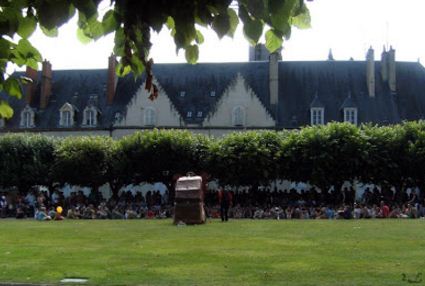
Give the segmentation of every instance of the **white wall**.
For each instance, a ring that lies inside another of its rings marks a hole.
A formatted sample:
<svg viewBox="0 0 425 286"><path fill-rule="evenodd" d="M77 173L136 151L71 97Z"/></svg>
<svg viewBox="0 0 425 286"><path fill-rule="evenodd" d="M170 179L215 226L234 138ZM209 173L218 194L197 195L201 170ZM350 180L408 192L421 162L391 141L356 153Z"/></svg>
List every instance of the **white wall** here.
<svg viewBox="0 0 425 286"><path fill-rule="evenodd" d="M153 108L156 112L156 126L172 127L176 127L180 126L180 116L178 112L174 107L168 96L165 91L164 91L155 80L155 84L158 86L160 95L153 101L150 100L148 92L144 88L144 84L140 87L127 107L126 117L116 126L144 126L144 112L148 107Z"/></svg>
<svg viewBox="0 0 425 286"><path fill-rule="evenodd" d="M203 126L207 127L212 126L225 126L229 127L233 126L232 117L233 109L237 106L241 106L245 108L245 127L275 127L275 121L267 111L251 88L247 84L244 78L239 73L236 78L225 91L217 104L215 113L208 115L204 122Z"/></svg>

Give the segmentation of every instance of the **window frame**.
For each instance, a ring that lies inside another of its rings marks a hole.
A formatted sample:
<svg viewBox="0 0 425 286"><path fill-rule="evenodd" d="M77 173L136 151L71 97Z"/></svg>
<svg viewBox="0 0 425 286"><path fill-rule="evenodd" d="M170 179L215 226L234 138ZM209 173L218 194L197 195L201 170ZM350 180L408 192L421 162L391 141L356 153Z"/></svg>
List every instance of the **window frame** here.
<svg viewBox="0 0 425 286"><path fill-rule="evenodd" d="M75 122L74 118L75 114L75 110L73 106L71 105L72 104L66 103L61 107L60 112L60 116L59 125L60 127L69 128L74 126Z"/></svg>
<svg viewBox="0 0 425 286"><path fill-rule="evenodd" d="M235 106L232 111L232 125L235 127L242 127L246 125L246 112L245 107L238 105L240 106Z"/></svg>
<svg viewBox="0 0 425 286"><path fill-rule="evenodd" d="M33 109L27 105L21 112L20 125L21 128L32 128L35 126L34 121L35 114Z"/></svg>
<svg viewBox="0 0 425 286"><path fill-rule="evenodd" d="M314 107L310 108L310 123L312 126L319 125L324 125L324 108L322 107Z"/></svg>
<svg viewBox="0 0 425 286"><path fill-rule="evenodd" d="M155 126L157 121L157 112L155 108L151 107L146 107L144 111L144 126Z"/></svg>
<svg viewBox="0 0 425 286"><path fill-rule="evenodd" d="M93 106L89 106L85 108L83 114L83 121L82 126L87 127L96 127L98 122L97 121L98 112L96 108Z"/></svg>
<svg viewBox="0 0 425 286"><path fill-rule="evenodd" d="M343 113L344 118L344 122L347 122L356 125L358 124L358 113L357 108L353 107L346 107L348 108L344 108Z"/></svg>

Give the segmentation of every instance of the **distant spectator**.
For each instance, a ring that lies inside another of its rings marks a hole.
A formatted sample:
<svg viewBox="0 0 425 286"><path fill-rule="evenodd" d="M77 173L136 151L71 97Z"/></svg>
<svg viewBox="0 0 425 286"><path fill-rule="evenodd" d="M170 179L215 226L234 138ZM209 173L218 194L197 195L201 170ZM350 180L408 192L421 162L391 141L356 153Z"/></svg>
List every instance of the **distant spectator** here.
<svg viewBox="0 0 425 286"><path fill-rule="evenodd" d="M35 218L36 220L43 221L51 220L52 218L47 214L46 209L44 206L42 206L36 211Z"/></svg>

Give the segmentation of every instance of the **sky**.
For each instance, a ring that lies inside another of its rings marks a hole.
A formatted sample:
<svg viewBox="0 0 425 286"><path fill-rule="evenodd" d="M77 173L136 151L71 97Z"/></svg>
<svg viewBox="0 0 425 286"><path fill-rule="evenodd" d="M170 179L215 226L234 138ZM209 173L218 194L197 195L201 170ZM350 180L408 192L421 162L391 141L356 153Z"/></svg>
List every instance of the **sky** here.
<svg viewBox="0 0 425 286"><path fill-rule="evenodd" d="M375 59L379 60L384 44L386 47L393 46L396 50L396 60L401 61L418 61L425 62L425 39L423 31L425 27L425 18L422 13L425 9L425 0L315 0L307 3L311 13L312 23L312 28L305 30L299 30L294 28L290 39L285 41L282 54L283 60L326 60L330 48L336 60L347 60L351 57L356 60L364 60L367 49L371 46L375 49ZM34 46L52 63L53 69L84 69L107 68L107 60L113 49L113 36L110 35L90 44L81 44L76 35L76 18L61 27L57 38L49 38L43 35L41 31L36 31L30 39ZM205 41L200 48L199 62L243 62L248 60L248 53L249 45L243 36L240 24L233 39L226 37L220 40L212 31L201 29L205 37ZM152 37L153 45L151 55L155 63L163 63L186 62L182 50L177 56L174 42L165 26L159 35L154 33Z"/></svg>

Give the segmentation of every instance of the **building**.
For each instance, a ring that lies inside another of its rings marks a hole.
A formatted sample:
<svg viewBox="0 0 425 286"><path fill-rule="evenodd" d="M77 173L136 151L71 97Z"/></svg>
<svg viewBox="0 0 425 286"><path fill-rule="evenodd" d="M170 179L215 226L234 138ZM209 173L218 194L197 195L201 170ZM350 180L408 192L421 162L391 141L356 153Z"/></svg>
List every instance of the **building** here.
<svg viewBox="0 0 425 286"><path fill-rule="evenodd" d="M159 97L153 101L148 99L148 94L144 87L145 76L136 79L131 75L121 78L115 76L115 58L110 56L108 69L92 70L54 70L48 61L43 62L41 71L27 70L25 74L35 81L24 88L25 100L20 100L2 95L16 111L11 120L0 119L0 134L11 132L35 132L58 136L81 135L105 135L118 138L136 131L157 128L189 129L194 132L217 136L236 130L297 128L313 124L325 124L332 121L346 121L356 124L371 122L384 125L409 120L423 119L425 115L425 71L423 66L416 62L395 62L395 49L384 50L379 61L375 61L374 52L370 47L365 61L338 61L331 59L324 61L281 61L278 54L268 55L268 60L264 62L264 52L253 53L251 61L243 63L201 63L196 65L182 64L155 64L153 68L154 80L159 88Z"/></svg>

